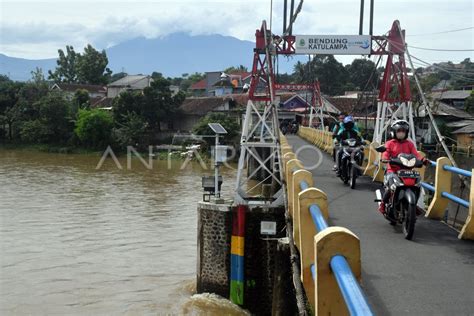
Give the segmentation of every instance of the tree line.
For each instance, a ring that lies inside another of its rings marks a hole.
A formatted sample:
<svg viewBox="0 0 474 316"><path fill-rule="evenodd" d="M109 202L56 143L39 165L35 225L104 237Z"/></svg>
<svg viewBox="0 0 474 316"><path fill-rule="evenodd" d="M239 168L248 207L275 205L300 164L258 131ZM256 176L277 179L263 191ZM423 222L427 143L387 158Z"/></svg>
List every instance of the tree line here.
<svg viewBox="0 0 474 316"><path fill-rule="evenodd" d="M98 51L88 44L82 53L76 52L72 46L67 46L65 51L59 49L56 70L49 71L47 80L40 68L33 71L31 80L27 82L14 82L6 76L0 76L0 141L16 143L65 145L75 147L102 148L107 145L121 146L153 143L157 134L181 114L179 109L191 84L204 78L204 73L184 74L178 78L165 78L160 72L152 72L152 84L142 91L125 91L113 100L111 112L92 108L87 90L77 90L72 96L60 91L49 90L51 83L105 84L123 77L126 73L113 74L108 67L108 59L105 51ZM356 59L350 64L345 66L330 55L315 57L306 63L297 62L292 74L277 74L277 80L282 83L308 83L319 79L322 92L328 95L339 95L349 90L373 90L377 88L377 82L383 70L368 59ZM420 74L423 88L427 91L442 79L450 79L455 88L467 83L461 80L471 78L474 66L467 58L464 62L464 73L462 77L455 72L440 71L423 75L424 68L414 70ZM228 73L249 71L244 65L226 68L224 72ZM178 85L182 91L174 95L170 90L170 85ZM203 121L196 130L205 130L207 123ZM474 110L473 96L468 103L470 110ZM413 94L415 99L419 97L414 89Z"/></svg>

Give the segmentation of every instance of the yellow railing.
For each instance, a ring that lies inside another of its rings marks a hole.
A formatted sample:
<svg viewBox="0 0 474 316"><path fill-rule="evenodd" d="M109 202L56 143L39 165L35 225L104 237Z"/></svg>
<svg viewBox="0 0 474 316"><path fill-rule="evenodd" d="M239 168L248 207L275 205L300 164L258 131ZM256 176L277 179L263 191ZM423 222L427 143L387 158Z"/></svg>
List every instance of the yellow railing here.
<svg viewBox="0 0 474 316"><path fill-rule="evenodd" d="M474 192L472 188L474 184L474 180L471 175L471 188L469 196L469 201L464 201L456 197L451 194L452 182L452 173L458 173L467 177L474 172L474 169L471 171L460 170L459 172L454 171L450 162L446 157L440 157L436 162L432 162L432 165L436 166L435 181L434 187L422 182L423 189L433 192L433 199L427 210L426 217L434 219L438 219L442 218L449 202L454 202L460 204L468 209L468 216L462 228L458 238L474 240ZM380 145L374 142L366 145L364 151L365 160L362 166L364 170L363 174L370 177L375 181L382 182L383 180L384 171L380 162L380 154L374 149ZM299 136L323 150L332 153L333 147L332 136L330 132L307 127L300 127L298 132ZM425 167L419 169L423 180L425 171Z"/></svg>
<svg viewBox="0 0 474 316"><path fill-rule="evenodd" d="M281 150L289 213L292 219L293 227L293 238L300 253L301 279L307 296L315 315L346 315L350 314L363 315L373 314L358 283L361 279L361 269L360 240L356 235L346 228L334 226L328 227L326 222L329 216L327 196L324 192L314 187L312 174L303 168L302 163L297 158L283 135L280 135ZM332 139L329 132L320 131L320 146L326 147L329 153L332 149ZM306 132L303 127L301 133Z"/></svg>

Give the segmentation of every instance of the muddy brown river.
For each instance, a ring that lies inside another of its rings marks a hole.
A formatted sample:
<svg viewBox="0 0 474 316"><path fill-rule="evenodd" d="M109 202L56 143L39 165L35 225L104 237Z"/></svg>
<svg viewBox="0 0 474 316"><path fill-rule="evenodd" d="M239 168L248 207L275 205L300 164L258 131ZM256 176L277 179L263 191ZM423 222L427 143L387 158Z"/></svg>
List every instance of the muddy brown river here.
<svg viewBox="0 0 474 316"><path fill-rule="evenodd" d="M177 315L182 314L201 315L244 314L228 301L212 295L194 295L196 260L196 203L202 198L201 179L202 174L211 174L213 170L204 170L198 163L191 163L181 170L182 161L173 161L169 169L167 161L153 160L153 169L144 168L138 159L132 159L131 170L127 169L126 157L119 158L122 170L109 158L100 169L95 170L100 157L95 155L53 154L22 150L0 150L0 315ZM224 168L224 197L231 197L235 180L235 170Z"/></svg>

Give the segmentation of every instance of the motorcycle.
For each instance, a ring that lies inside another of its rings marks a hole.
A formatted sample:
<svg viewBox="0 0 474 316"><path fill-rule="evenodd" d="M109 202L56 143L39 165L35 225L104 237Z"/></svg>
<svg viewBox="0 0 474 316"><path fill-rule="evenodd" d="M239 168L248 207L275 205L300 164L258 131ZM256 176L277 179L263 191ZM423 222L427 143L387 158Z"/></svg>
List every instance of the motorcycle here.
<svg viewBox="0 0 474 316"><path fill-rule="evenodd" d="M417 159L415 155L402 153L395 158L381 161L402 167L388 183L388 188L383 188L390 190L390 198L386 206L385 218L393 225L401 224L405 238L410 241L413 237L417 214L417 202L420 195L421 177L419 172L411 169L423 167L423 161ZM376 191L376 202L381 203L383 194L380 189ZM383 152L387 150L383 145L375 149L378 152Z"/></svg>
<svg viewBox="0 0 474 316"><path fill-rule="evenodd" d="M342 181L346 184L350 183L351 189L354 189L356 185L356 180L360 173L360 168L362 164L364 157L362 142L356 139L352 138L351 139L343 140L341 143L342 147L343 148L339 149L343 151L341 160L340 165L340 173L339 175Z"/></svg>

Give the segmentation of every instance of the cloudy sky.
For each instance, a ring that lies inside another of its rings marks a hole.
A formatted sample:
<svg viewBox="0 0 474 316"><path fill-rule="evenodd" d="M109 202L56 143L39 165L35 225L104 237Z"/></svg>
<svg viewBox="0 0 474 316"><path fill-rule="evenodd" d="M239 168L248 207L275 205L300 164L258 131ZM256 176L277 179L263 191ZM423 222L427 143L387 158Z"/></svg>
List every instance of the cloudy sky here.
<svg viewBox="0 0 474 316"><path fill-rule="evenodd" d="M57 57L57 49L71 43L77 50L89 42L98 48L106 48L126 40L141 36L152 38L179 31L189 32L193 34L219 34L232 36L246 40L253 40L255 29L259 27L263 19L270 20L270 0L239 0L202 1L193 0L155 1L70 0L42 1L0 0L0 52L11 56L35 59ZM398 19L407 31L407 41L409 45L426 48L445 49L474 49L474 9L472 0L375 0L374 34L384 34L390 27L393 20ZM358 34L359 0L306 0L294 28L294 34ZM444 52L424 50L412 48L410 53L428 62L435 62L448 60L459 61L467 57L474 59L473 52ZM282 22L282 0L273 0L273 33L280 33ZM471 28L463 31L438 34L433 34L463 28ZM366 0L366 20L369 12L368 4L370 0ZM348 62L351 58L343 56L342 61ZM364 31L368 33L368 22Z"/></svg>

